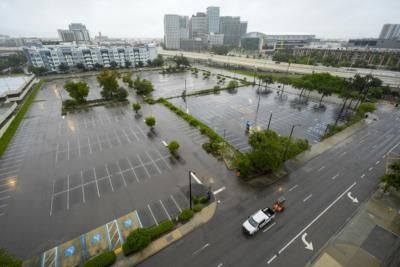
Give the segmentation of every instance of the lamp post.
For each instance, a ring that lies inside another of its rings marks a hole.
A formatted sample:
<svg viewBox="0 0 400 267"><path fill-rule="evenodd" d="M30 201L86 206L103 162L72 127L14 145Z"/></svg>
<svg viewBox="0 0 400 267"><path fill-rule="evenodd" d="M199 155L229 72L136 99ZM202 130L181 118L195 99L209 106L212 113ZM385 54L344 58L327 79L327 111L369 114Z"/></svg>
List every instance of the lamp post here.
<svg viewBox="0 0 400 267"><path fill-rule="evenodd" d="M189 206L191 210L192 208L192 193L191 180L192 174L196 174L193 171L189 170Z"/></svg>
<svg viewBox="0 0 400 267"><path fill-rule="evenodd" d="M269 130L272 117L272 113L273 115L272 111L271 111L268 123L267 130Z"/></svg>
<svg viewBox="0 0 400 267"><path fill-rule="evenodd" d="M284 152L283 161L287 160L286 159L287 154L289 145L291 140L292 135L295 127L298 126L302 126L299 124L293 124L291 130L288 141L286 145L286 147Z"/></svg>

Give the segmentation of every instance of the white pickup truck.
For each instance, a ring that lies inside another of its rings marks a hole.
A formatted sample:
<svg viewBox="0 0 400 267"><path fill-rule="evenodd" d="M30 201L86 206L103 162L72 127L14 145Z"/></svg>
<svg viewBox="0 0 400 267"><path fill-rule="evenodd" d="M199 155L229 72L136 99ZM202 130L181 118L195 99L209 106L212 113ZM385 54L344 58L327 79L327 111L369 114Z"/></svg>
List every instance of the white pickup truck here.
<svg viewBox="0 0 400 267"><path fill-rule="evenodd" d="M272 209L267 207L267 208L258 211L247 219L242 225L244 230L247 234L252 235L254 234L261 229L275 218L275 213Z"/></svg>

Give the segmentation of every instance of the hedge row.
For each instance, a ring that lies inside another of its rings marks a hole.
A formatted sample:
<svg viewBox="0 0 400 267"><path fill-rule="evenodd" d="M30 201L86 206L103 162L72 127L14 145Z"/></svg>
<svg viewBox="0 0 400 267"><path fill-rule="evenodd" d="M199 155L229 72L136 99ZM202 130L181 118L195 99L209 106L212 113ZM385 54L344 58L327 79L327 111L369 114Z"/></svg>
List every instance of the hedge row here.
<svg viewBox="0 0 400 267"><path fill-rule="evenodd" d="M151 242L151 241L156 239L166 233L171 231L175 225L171 220L167 220L160 223L159 225L148 228L139 228L131 232L128 236L125 243L122 246L124 254L126 256L142 250L148 246Z"/></svg>
<svg viewBox="0 0 400 267"><path fill-rule="evenodd" d="M84 267L107 267L113 265L116 261L116 254L113 252L115 251L108 251L100 254L91 259L84 264Z"/></svg>
<svg viewBox="0 0 400 267"><path fill-rule="evenodd" d="M12 139L19 126L25 115L29 109L35 98L37 93L42 86L44 82L42 80L38 82L38 83L34 85L29 94L26 98L23 104L22 104L17 112L17 114L14 119L9 126L0 139L0 157L4 153L9 143Z"/></svg>
<svg viewBox="0 0 400 267"><path fill-rule="evenodd" d="M165 99L163 98L159 98L158 102L163 104L164 105L176 114L182 118L194 127L198 127L200 130L201 134L207 135L210 139L210 142L216 142L218 143L223 141L223 138L218 135L218 134L205 124L198 120L194 117L189 114L186 113L181 110Z"/></svg>
<svg viewBox="0 0 400 267"><path fill-rule="evenodd" d="M188 208L183 210L182 211L179 215L178 218L180 222L186 222L190 220L194 215L194 211L191 209Z"/></svg>

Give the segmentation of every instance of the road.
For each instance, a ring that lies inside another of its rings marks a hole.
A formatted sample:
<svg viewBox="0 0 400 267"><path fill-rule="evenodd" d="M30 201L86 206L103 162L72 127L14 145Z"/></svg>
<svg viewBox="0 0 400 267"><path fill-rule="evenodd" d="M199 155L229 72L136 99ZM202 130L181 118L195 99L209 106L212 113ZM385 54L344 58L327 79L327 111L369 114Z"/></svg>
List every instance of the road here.
<svg viewBox="0 0 400 267"><path fill-rule="evenodd" d="M291 173L287 178L272 186L258 192L246 195L236 193L234 188L227 185L227 189L216 195L219 202L217 213L210 222L141 264L140 266L267 266L304 266L314 258L326 243L351 217L376 188L378 183L378 177L384 173L386 154L392 150L400 148L400 112L386 106L377 110L378 120L372 122L339 145L325 152ZM246 237L241 230L241 225L244 220L258 209L272 204L282 193L287 197L287 211L278 215L274 222L252 237Z"/></svg>
<svg viewBox="0 0 400 267"><path fill-rule="evenodd" d="M353 68L349 72L348 68L341 68L321 66L317 66L298 64L290 64L283 62L277 64L273 61L270 60L228 56L214 55L206 53L202 53L178 51L158 50L159 53L166 56L183 55L188 58L202 60L210 60L217 63L223 63L231 65L240 65L246 67L263 69L268 70L274 70L284 72L292 72L304 74L316 72L328 72L334 75L346 78L352 77L357 73L361 75L371 74L380 79L387 85L394 87L400 87L400 76L398 72L392 71L367 69Z"/></svg>

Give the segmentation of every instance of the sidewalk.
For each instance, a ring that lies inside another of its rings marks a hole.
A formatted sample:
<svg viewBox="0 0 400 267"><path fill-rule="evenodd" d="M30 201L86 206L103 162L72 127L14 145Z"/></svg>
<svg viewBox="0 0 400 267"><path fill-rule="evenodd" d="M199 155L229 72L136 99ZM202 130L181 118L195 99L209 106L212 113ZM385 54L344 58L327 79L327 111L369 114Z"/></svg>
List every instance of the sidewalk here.
<svg viewBox="0 0 400 267"><path fill-rule="evenodd" d="M397 252L400 248L400 194L393 191L384 195L382 190L378 189L370 199L365 204L361 206L357 213L342 229L337 235L332 238L320 252L317 259L310 264L312 267L340 267L345 266L358 267L399 266L400 262L400 256Z"/></svg>
<svg viewBox="0 0 400 267"><path fill-rule="evenodd" d="M154 241L146 248L142 251L128 257L122 256L122 249L118 249L117 254L119 254L117 261L113 266L124 267L128 267L134 266L145 260L173 243L177 241L197 228L206 223L212 218L215 212L218 204L214 201L206 207L200 212L195 214L193 218L190 221L179 227L167 235L160 238Z"/></svg>

